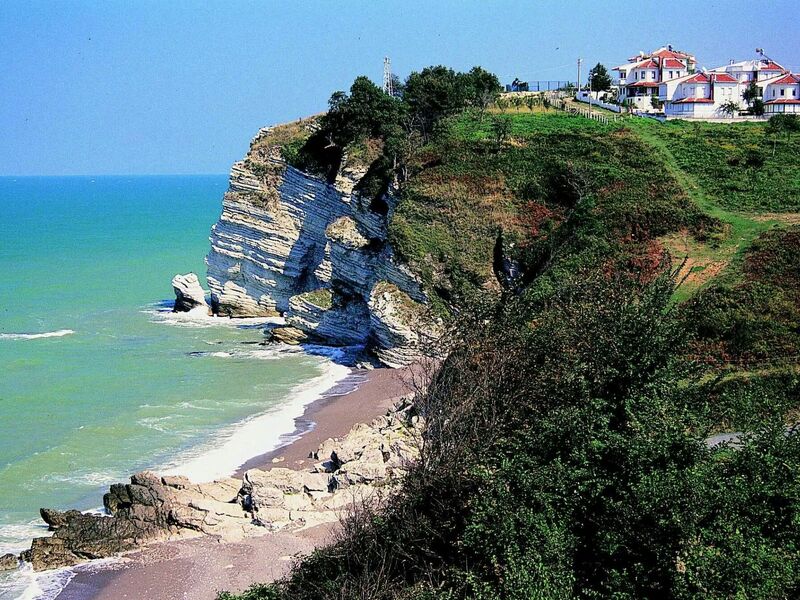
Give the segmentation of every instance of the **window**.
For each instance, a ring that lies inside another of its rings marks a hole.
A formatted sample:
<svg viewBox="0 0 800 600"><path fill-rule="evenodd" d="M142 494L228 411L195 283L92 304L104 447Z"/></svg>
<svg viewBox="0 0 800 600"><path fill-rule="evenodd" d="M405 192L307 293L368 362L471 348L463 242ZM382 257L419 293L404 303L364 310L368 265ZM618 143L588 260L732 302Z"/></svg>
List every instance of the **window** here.
<svg viewBox="0 0 800 600"><path fill-rule="evenodd" d="M673 77L673 71L669 71L669 76L671 80Z"/></svg>
<svg viewBox="0 0 800 600"><path fill-rule="evenodd" d="M653 71L651 73L651 78L654 79L656 78L656 73L657 72Z"/></svg>
<svg viewBox="0 0 800 600"><path fill-rule="evenodd" d="M637 70L635 73L635 80L638 80L639 73Z"/></svg>
<svg viewBox="0 0 800 600"><path fill-rule="evenodd" d="M783 88L781 88L780 93L781 96L784 96L785 94L785 89Z"/></svg>

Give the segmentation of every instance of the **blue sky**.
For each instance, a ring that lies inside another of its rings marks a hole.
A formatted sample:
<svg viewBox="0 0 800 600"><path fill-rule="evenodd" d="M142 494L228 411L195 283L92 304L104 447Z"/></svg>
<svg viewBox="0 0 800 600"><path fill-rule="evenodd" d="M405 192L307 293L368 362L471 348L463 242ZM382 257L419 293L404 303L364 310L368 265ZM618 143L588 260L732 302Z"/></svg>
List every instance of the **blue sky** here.
<svg viewBox="0 0 800 600"><path fill-rule="evenodd" d="M731 59L755 58L754 48L763 46L771 57L795 71L800 71L800 49L796 28L800 20L800 4L797 0L657 1L443 1L330 0L281 2L77 1L22 2L2 0L0 12L0 175L76 174L224 173L246 150L249 140L261 126L322 111L332 90L347 88L354 77L363 73L380 82L383 56L390 55L395 72L402 75L430 64L444 64L463 70L477 63L497 73L505 83L513 79L574 79L578 56L591 65L599 61L611 67L640 50L649 50L668 43L696 54L701 66L714 67Z"/></svg>

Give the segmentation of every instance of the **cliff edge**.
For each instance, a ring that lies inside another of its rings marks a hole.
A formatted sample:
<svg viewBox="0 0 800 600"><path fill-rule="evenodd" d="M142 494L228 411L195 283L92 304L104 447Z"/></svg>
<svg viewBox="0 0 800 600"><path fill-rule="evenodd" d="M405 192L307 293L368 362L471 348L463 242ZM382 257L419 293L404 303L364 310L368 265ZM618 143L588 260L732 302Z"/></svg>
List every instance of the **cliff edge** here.
<svg viewBox="0 0 800 600"><path fill-rule="evenodd" d="M334 179L302 171L288 163L287 146L296 146L316 130L315 119L262 129L252 141L247 157L232 166L229 188L223 198L222 215L210 232L211 249L206 259L213 312L229 317L284 316L288 326L274 331L274 339L290 343L321 343L333 345L362 345L388 367L407 365L419 356L424 337L431 334L434 327L426 315L427 298L417 277L396 259L387 238L387 226L397 203L390 192L382 195L379 203L357 191L359 182L367 174L369 162L345 155Z"/></svg>

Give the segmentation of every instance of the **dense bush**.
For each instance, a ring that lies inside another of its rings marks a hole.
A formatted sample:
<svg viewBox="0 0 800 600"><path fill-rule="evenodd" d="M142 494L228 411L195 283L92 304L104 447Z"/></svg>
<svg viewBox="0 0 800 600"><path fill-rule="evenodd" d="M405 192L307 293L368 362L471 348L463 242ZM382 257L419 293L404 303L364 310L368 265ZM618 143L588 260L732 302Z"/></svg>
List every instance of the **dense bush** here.
<svg viewBox="0 0 800 600"><path fill-rule="evenodd" d="M444 117L472 107L482 112L501 90L496 76L477 66L464 74L442 66L433 66L410 74L404 83L398 87L398 94L391 96L386 94L366 77L362 76L356 78L348 93L337 91L330 98L328 111L321 117L319 130L309 138L300 150L284 153L293 160L292 164L302 169L323 173L332 181L337 173L344 153L368 139L380 140L384 150L381 158L382 180L387 179L403 169L417 147L432 134L437 123Z"/></svg>
<svg viewBox="0 0 800 600"><path fill-rule="evenodd" d="M703 416L689 408L684 397L696 376L680 357L684 334L669 308L672 280L664 276L645 286L629 278L587 276L564 285L544 304L521 297L471 312L460 327L457 346L435 375L419 406L428 421L422 461L408 476L403 491L378 514L363 513L350 520L342 540L309 556L285 581L253 591L246 599L409 598L789 598L800 593L800 437L786 435L782 420L766 407L758 431L742 439L739 449L707 446L697 426Z"/></svg>

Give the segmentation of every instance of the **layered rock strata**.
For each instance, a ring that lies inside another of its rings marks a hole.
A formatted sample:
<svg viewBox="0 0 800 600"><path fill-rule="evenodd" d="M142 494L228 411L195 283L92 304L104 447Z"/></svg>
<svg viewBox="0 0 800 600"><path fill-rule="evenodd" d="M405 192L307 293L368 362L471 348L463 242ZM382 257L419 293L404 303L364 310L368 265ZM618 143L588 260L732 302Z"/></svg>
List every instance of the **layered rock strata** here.
<svg viewBox="0 0 800 600"><path fill-rule="evenodd" d="M30 548L19 557L39 570L75 565L86 560L107 557L139 548L152 542L204 535L213 536L222 541L232 541L277 530L297 529L338 520L342 511L353 504L375 501L392 490L419 455L422 423L410 401L402 401L384 415L368 425L356 425L343 439L328 439L309 455L315 462L306 472L282 468L248 470L241 479L227 478L210 483L196 484L181 476L162 476L149 472L135 474L127 484L113 484L103 500L108 516L42 509L42 518L54 532L52 536L34 539ZM14 568L18 562L15 556L3 556L0 568Z"/></svg>
<svg viewBox="0 0 800 600"><path fill-rule="evenodd" d="M272 138L281 138L280 128L262 130L253 141L246 159L232 166L229 189L224 196L222 215L211 231L211 249L206 259L213 309L220 314L238 317L283 315L289 329L275 331L277 339L286 342L319 342L335 345L368 345L384 363L394 366L408 364L419 352L420 338L408 332L433 328L425 316L426 297L413 273L397 261L387 240L388 228L395 202L390 193L383 196L378 210L372 201L354 190L368 169L345 161L334 183L289 166ZM419 309L415 311L387 311L376 297L376 286L393 286Z"/></svg>

